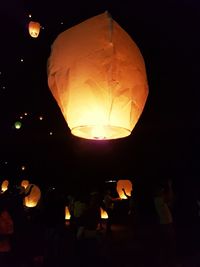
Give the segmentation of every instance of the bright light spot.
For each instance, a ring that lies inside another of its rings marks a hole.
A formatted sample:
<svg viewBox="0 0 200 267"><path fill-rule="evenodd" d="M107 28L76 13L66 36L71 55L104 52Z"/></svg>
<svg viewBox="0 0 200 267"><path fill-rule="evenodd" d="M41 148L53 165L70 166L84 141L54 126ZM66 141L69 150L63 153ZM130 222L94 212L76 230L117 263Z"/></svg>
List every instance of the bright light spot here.
<svg viewBox="0 0 200 267"><path fill-rule="evenodd" d="M17 122L16 121L14 125L16 129L20 129L22 125L22 123L18 121Z"/></svg>
<svg viewBox="0 0 200 267"><path fill-rule="evenodd" d="M22 62L24 62L24 59L22 58L19 60Z"/></svg>
<svg viewBox="0 0 200 267"><path fill-rule="evenodd" d="M105 131L104 126L100 125L98 125L92 128L92 136L95 138L93 139L98 139L100 140L105 139Z"/></svg>
<svg viewBox="0 0 200 267"><path fill-rule="evenodd" d="M1 88L5 90L6 87L5 86L1 86L3 87Z"/></svg>
<svg viewBox="0 0 200 267"><path fill-rule="evenodd" d="M41 116L40 115L39 120L43 120L43 117Z"/></svg>
<svg viewBox="0 0 200 267"><path fill-rule="evenodd" d="M43 25L41 28L43 31L45 29Z"/></svg>
<svg viewBox="0 0 200 267"><path fill-rule="evenodd" d="M27 116L29 114L25 112L24 115Z"/></svg>
<svg viewBox="0 0 200 267"><path fill-rule="evenodd" d="M23 116L20 116L20 119L23 119Z"/></svg>
<svg viewBox="0 0 200 267"><path fill-rule="evenodd" d="M25 166L22 166L21 169L24 170L26 169Z"/></svg>
<svg viewBox="0 0 200 267"><path fill-rule="evenodd" d="M63 25L63 22L61 22L61 25Z"/></svg>
<svg viewBox="0 0 200 267"><path fill-rule="evenodd" d="M32 16L31 14L28 15L30 19Z"/></svg>
<svg viewBox="0 0 200 267"><path fill-rule="evenodd" d="M49 132L49 135L53 135L53 133L51 132Z"/></svg>
<svg viewBox="0 0 200 267"><path fill-rule="evenodd" d="M7 166L8 162L7 161L4 162Z"/></svg>

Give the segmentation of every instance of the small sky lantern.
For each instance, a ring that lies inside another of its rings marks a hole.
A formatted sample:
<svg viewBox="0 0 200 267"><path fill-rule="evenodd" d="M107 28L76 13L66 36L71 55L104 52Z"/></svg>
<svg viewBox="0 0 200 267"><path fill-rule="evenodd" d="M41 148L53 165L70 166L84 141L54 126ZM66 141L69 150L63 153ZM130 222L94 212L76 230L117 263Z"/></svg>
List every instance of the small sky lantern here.
<svg viewBox="0 0 200 267"><path fill-rule="evenodd" d="M4 180L2 183L1 187L1 191L4 192L8 189L9 181L8 180Z"/></svg>
<svg viewBox="0 0 200 267"><path fill-rule="evenodd" d="M70 214L68 206L66 206L65 209L65 220L70 220L71 216L71 214Z"/></svg>
<svg viewBox="0 0 200 267"><path fill-rule="evenodd" d="M34 185L33 186L29 194L29 195L24 198L24 204L25 206L30 208L35 207L36 207L39 202L39 201L41 197L41 192L38 186ZM28 184L30 185L25 189L28 191L30 187L31 185L32 187L32 184Z"/></svg>
<svg viewBox="0 0 200 267"><path fill-rule="evenodd" d="M101 207L100 206L101 218L102 219L108 219L108 215L106 211Z"/></svg>
<svg viewBox="0 0 200 267"><path fill-rule="evenodd" d="M14 125L15 127L15 129L20 129L22 125L23 124L19 121L16 121Z"/></svg>
<svg viewBox="0 0 200 267"><path fill-rule="evenodd" d="M117 185L117 191L118 193L120 198L123 199L127 199L127 198L122 189L124 189L127 195L130 196L131 196L132 186L132 184L130 180L118 180Z"/></svg>
<svg viewBox="0 0 200 267"><path fill-rule="evenodd" d="M39 36L40 30L40 26L41 28L40 23L31 21L29 23L29 28L28 26L29 30L29 33L31 37L36 38Z"/></svg>
<svg viewBox="0 0 200 267"><path fill-rule="evenodd" d="M103 140L122 138L130 135L138 120L143 110L148 94L148 87L145 66L143 58L137 46L131 38L111 17L107 12L87 20L63 32L57 37L52 46L51 54L48 61L48 85L61 110L64 117L73 135L88 139Z"/></svg>
<svg viewBox="0 0 200 267"><path fill-rule="evenodd" d="M21 185L22 186L26 189L29 185L29 181L27 180L22 180Z"/></svg>

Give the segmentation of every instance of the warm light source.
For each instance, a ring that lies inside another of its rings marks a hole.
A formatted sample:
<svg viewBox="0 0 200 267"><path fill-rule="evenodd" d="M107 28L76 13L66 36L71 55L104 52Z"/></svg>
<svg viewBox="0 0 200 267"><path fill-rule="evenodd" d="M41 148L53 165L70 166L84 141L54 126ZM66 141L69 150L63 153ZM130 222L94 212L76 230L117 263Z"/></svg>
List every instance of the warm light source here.
<svg viewBox="0 0 200 267"><path fill-rule="evenodd" d="M100 206L101 219L108 219L108 215L106 211L101 207Z"/></svg>
<svg viewBox="0 0 200 267"><path fill-rule="evenodd" d="M128 196L131 196L132 186L132 184L130 180L118 180L117 185L117 190L118 194L121 199L127 199L127 197L124 193L122 189L126 190L125 191Z"/></svg>
<svg viewBox="0 0 200 267"><path fill-rule="evenodd" d="M143 58L137 46L128 34L110 17L108 13L104 13L85 21L65 31L59 35L53 44L50 57L48 63L48 81L49 87L59 106L68 125L71 130L72 134L83 138L96 140L121 138L130 135L138 120L143 110L148 94L148 87L145 66Z"/></svg>
<svg viewBox="0 0 200 267"><path fill-rule="evenodd" d="M40 30L40 23L32 21L29 22L29 28L28 26L29 30L29 33L31 37L36 38L39 36Z"/></svg>
<svg viewBox="0 0 200 267"><path fill-rule="evenodd" d="M65 209L65 220L70 220L71 216L71 214L70 214L68 206L66 206Z"/></svg>
<svg viewBox="0 0 200 267"><path fill-rule="evenodd" d="M9 181L8 180L4 180L2 183L1 187L1 191L4 192L8 189Z"/></svg>
<svg viewBox="0 0 200 267"><path fill-rule="evenodd" d="M22 125L22 123L18 121L16 121L14 125L16 129L20 129Z"/></svg>
<svg viewBox="0 0 200 267"><path fill-rule="evenodd" d="M23 187L26 189L29 185L29 181L27 180L22 180L21 185Z"/></svg>
<svg viewBox="0 0 200 267"><path fill-rule="evenodd" d="M35 207L37 206L41 197L41 192L38 186L34 185L33 186L29 194L29 195L24 198L24 204L25 206L30 208ZM30 185L26 188L26 191L29 191L30 186L32 186L32 184L28 184Z"/></svg>

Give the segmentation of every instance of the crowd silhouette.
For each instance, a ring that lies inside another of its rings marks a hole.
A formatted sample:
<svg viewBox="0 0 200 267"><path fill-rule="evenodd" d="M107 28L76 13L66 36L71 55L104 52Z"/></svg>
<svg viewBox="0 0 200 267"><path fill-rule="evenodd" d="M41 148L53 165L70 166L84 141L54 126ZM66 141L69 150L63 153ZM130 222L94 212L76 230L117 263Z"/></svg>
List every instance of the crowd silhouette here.
<svg viewBox="0 0 200 267"><path fill-rule="evenodd" d="M197 193L191 206L195 208L190 213L190 218L183 220L187 214L181 214L182 205L180 203L184 199L174 193L172 181L168 180L162 183L155 183L150 187L135 184L131 194L125 201L121 199L109 188L100 189L97 186L89 189L79 188L74 192L66 193L49 186L42 191L42 196L37 206L32 208L25 207L24 199L32 190L31 185L27 191L20 185L10 185L7 190L0 193L0 267L55 267L67 266L71 264L75 266L123 266L148 267L181 266L200 267L199 248L200 237L199 232L199 197ZM100 210L101 206L108 213L108 219L102 219ZM66 205L70 212L70 219L66 221L65 214ZM125 196L127 191L123 188Z"/></svg>

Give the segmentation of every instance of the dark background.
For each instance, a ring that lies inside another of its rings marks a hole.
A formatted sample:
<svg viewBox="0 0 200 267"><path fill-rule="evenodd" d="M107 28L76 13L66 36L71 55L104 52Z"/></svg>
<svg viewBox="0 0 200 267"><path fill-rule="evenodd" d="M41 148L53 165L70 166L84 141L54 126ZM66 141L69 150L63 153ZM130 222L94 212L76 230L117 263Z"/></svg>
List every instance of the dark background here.
<svg viewBox="0 0 200 267"><path fill-rule="evenodd" d="M191 193L199 186L199 139L200 131L199 116L200 112L199 101L199 79L200 75L199 60L199 48L200 42L199 25L200 5L197 0L151 1L144 0L138 1L86 1L76 0L72 1L20 0L1 0L0 5L1 39L0 44L0 180L7 179L15 182L24 178L42 186L52 184L65 188L70 188L77 185L100 183L107 179L121 179L125 178L142 181L147 185L165 178L171 178L177 188L183 190L186 194ZM142 53L146 64L149 87L149 96L143 113L138 123L130 136L123 139L112 141L89 141L72 136L68 127L47 85L46 63L50 53L51 45L58 34L72 26L107 10L112 16L129 34L138 45ZM37 21L43 26L38 39L30 38L28 31L28 24L30 20ZM14 122L20 120L23 126L18 131L14 127ZM22 165L26 167L25 171L20 170ZM43 120L39 121L39 116L43 116ZM24 117L24 111L29 114ZM27 17L32 13L32 18ZM23 114L23 119L18 119Z"/></svg>

